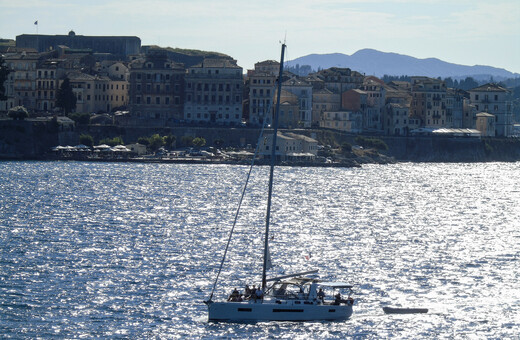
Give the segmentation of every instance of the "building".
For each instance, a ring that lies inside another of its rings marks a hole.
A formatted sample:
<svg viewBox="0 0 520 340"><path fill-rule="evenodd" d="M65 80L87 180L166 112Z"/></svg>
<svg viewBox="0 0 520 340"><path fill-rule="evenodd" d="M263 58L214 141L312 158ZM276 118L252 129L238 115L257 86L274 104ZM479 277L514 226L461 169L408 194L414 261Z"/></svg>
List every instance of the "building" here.
<svg viewBox="0 0 520 340"><path fill-rule="evenodd" d="M201 63L193 66L189 68L185 76L186 86L185 93L184 116L185 120L190 122L229 125L239 125L242 121L242 108L244 81L243 82L242 68L237 65L235 60L225 59L206 59Z"/></svg>
<svg viewBox="0 0 520 340"><path fill-rule="evenodd" d="M334 93L328 89L325 88L321 89L313 89L312 100L312 126L321 126L321 121L323 120L323 116L325 112L335 112L340 110L341 106L341 95L338 93Z"/></svg>
<svg viewBox="0 0 520 340"><path fill-rule="evenodd" d="M496 132L495 117L494 115L485 112L481 112L481 113L476 114L476 129L480 132L482 137L494 137Z"/></svg>
<svg viewBox="0 0 520 340"><path fill-rule="evenodd" d="M420 120L416 118L411 118L409 112L411 107L407 104L397 103L389 103L386 105L385 116L384 114L383 125L385 134L389 135L404 136L408 136L411 131L420 127Z"/></svg>
<svg viewBox="0 0 520 340"><path fill-rule="evenodd" d="M447 123L446 112L446 93L447 89L444 81L432 78L424 77L412 77L411 88L412 100L410 109L412 117L421 119L421 124L427 128L439 128L446 127Z"/></svg>
<svg viewBox="0 0 520 340"><path fill-rule="evenodd" d="M184 85L185 70L183 65L174 62L167 58L166 50L158 49L151 49L145 57L134 60L130 63L129 98L128 104L131 118L127 123L131 125L152 126L171 126L178 122L184 118L183 111Z"/></svg>
<svg viewBox="0 0 520 340"><path fill-rule="evenodd" d="M494 83L489 83L469 90L471 104L474 105L477 112L485 112L495 116L496 136L507 137L513 135L513 119L510 94L510 91Z"/></svg>
<svg viewBox="0 0 520 340"><path fill-rule="evenodd" d="M32 48L39 52L44 52L52 50L56 50L61 46L66 46L72 49L88 49L95 53L108 54L112 55L112 59L118 59L125 60L130 54L137 54L140 52L141 42L140 38L133 36L90 36L76 35L74 31L70 31L67 35L50 35L28 34L23 34L16 37L16 47L25 48Z"/></svg>
<svg viewBox="0 0 520 340"><path fill-rule="evenodd" d="M337 111L335 112L324 112L322 116L322 120L320 122L320 127L326 128L352 133L362 133L363 117L361 111Z"/></svg>
<svg viewBox="0 0 520 340"><path fill-rule="evenodd" d="M268 60L256 63L255 64L255 72L262 72L275 75L277 76L279 73L280 63L277 61L271 60Z"/></svg>
<svg viewBox="0 0 520 340"><path fill-rule="evenodd" d="M464 116L464 100L469 98L469 94L465 91L460 89L448 88L446 92L446 123L447 127L457 128L461 128L465 127L463 118Z"/></svg>
<svg viewBox="0 0 520 340"><path fill-rule="evenodd" d="M341 94L341 104L342 102L341 109L343 110L357 112L363 114L366 110L368 98L368 93L359 89L352 89L347 91L346 91Z"/></svg>
<svg viewBox="0 0 520 340"><path fill-rule="evenodd" d="M463 103L463 128L474 129L476 128L476 114L478 113L476 109L475 105L471 104L470 100L469 99L465 99Z"/></svg>
<svg viewBox="0 0 520 340"><path fill-rule="evenodd" d="M318 143L315 139L305 136L292 133L283 133L279 131L277 134L276 157L277 161L311 161L315 159L317 154L317 149ZM272 154L271 146L272 147L273 132L270 134L266 134L263 141L259 147L259 154L265 159L270 159Z"/></svg>
<svg viewBox="0 0 520 340"><path fill-rule="evenodd" d="M109 96L108 91L109 78L105 76L99 76L83 73L79 71L74 71L67 73L67 78L69 78L70 84L76 97L76 107L75 112L92 113L105 112L110 111L110 106L108 103ZM61 87L63 79L59 82Z"/></svg>
<svg viewBox="0 0 520 340"><path fill-rule="evenodd" d="M11 71L8 76L8 78L4 85L6 89L6 96L9 98L0 107L8 109L17 106L23 106L30 111L35 110L37 98L36 84L38 64L41 59L41 55L37 53L29 53L25 52L9 54L4 57L4 62Z"/></svg>
<svg viewBox="0 0 520 340"><path fill-rule="evenodd" d="M299 100L298 96L292 93L282 89L281 93L280 104L280 108L278 120L279 126L281 128L293 129L299 126L300 119ZM274 101L276 102L277 96L275 95Z"/></svg>
<svg viewBox="0 0 520 340"><path fill-rule="evenodd" d="M265 119L267 119L267 123L272 123L272 113L274 112L273 97L276 91L276 80L278 76L279 66L279 62L268 60L255 64L255 70L250 74L249 79L249 123L253 125L262 125Z"/></svg>
<svg viewBox="0 0 520 340"><path fill-rule="evenodd" d="M46 112L55 110L57 89L59 89L59 80L63 75L65 71L61 65L60 60L52 59L47 59L39 62L37 67L36 80L36 103L35 110Z"/></svg>
<svg viewBox="0 0 520 340"><path fill-rule="evenodd" d="M301 127L310 128L312 120L312 85L298 78L294 77L282 83L282 88L286 91L290 92L298 97L299 113L299 119L298 126Z"/></svg>
<svg viewBox="0 0 520 340"><path fill-rule="evenodd" d="M342 93L349 90L357 88L363 83L364 76L357 71L353 71L349 68L343 68L333 67L328 69L322 70L316 73L317 76L322 79L324 83L324 87L330 90L334 93Z"/></svg>
<svg viewBox="0 0 520 340"><path fill-rule="evenodd" d="M374 132L378 133L382 132L382 117L385 109L386 91L385 85L383 81L373 76L365 78L362 85L358 88L367 94L366 102L366 106L363 112L363 130L369 132Z"/></svg>

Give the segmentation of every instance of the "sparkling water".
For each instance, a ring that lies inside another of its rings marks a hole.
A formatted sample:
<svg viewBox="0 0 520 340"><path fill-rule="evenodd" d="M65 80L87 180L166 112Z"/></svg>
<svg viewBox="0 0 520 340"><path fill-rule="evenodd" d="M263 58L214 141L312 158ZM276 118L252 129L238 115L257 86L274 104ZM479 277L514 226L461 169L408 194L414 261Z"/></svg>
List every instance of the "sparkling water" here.
<svg viewBox="0 0 520 340"><path fill-rule="evenodd" d="M60 162L0 162L0 338L277 338L300 339L314 338L401 339L434 338L442 339L517 338L520 333L520 163L424 164L367 165L360 168L314 168L278 167L275 172L270 251L274 266L268 275L273 276L320 268L320 277L354 284L356 302L352 319L340 322L225 324L208 323L204 300L209 297L248 168L243 166ZM260 283L268 169L256 166L214 299L225 298L233 289ZM385 315L382 310L384 306L429 308L428 314Z"/></svg>

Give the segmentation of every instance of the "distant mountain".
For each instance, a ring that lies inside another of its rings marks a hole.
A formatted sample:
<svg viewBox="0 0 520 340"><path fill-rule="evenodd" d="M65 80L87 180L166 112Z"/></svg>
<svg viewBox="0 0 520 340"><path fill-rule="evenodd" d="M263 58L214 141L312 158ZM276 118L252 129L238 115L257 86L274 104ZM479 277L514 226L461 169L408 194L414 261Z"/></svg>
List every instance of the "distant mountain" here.
<svg viewBox="0 0 520 340"><path fill-rule="evenodd" d="M362 49L351 55L338 53L328 54L312 54L298 58L288 62L290 66L301 65L310 65L312 69L318 70L318 68L325 69L332 67L347 67L353 70L369 75L374 75L378 77L385 75L399 76L403 75L414 76L423 76L459 79L470 76L478 80L488 80L491 76L496 81L500 81L506 79L520 77L520 74L511 72L504 69L480 65L468 66L450 63L434 58L420 59L405 55L394 53L381 52L373 49Z"/></svg>

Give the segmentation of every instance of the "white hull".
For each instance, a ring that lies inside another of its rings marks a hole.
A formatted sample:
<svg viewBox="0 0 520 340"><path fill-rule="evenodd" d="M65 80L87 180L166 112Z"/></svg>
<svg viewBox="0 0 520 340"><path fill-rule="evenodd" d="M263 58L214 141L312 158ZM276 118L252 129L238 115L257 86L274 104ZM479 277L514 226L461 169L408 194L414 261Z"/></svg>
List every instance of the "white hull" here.
<svg viewBox="0 0 520 340"><path fill-rule="evenodd" d="M244 322L267 321L312 321L335 320L344 320L349 318L353 313L352 305L304 304L304 301L299 301L279 301L282 303L276 303L273 301L260 301L256 302L252 301L240 302L212 302L208 304L209 314L209 321L218 322Z"/></svg>

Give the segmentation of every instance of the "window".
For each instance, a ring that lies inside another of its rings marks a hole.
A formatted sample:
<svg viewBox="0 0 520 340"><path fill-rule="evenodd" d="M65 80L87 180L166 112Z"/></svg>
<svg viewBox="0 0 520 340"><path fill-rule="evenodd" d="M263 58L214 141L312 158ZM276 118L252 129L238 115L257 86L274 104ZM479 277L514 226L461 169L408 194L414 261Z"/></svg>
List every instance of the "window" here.
<svg viewBox="0 0 520 340"><path fill-rule="evenodd" d="M160 104L160 97L156 97L155 100L155 104Z"/></svg>
<svg viewBox="0 0 520 340"><path fill-rule="evenodd" d="M165 104L168 105L169 105L169 101L171 99L169 97L165 97Z"/></svg>
<svg viewBox="0 0 520 340"><path fill-rule="evenodd" d="M151 97L146 97L146 104L151 104Z"/></svg>

